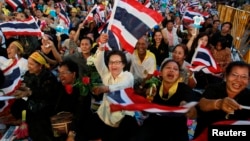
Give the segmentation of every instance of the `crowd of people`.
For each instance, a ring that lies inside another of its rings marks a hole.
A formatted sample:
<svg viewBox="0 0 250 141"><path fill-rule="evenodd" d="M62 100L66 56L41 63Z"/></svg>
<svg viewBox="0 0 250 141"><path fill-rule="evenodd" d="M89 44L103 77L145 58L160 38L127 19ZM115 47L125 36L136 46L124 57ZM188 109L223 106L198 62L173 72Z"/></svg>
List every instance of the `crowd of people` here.
<svg viewBox="0 0 250 141"><path fill-rule="evenodd" d="M105 45L109 40L108 34L98 32L102 24L100 18L85 19L95 3L106 7L102 10L104 20L112 11L112 1L101 0L96 2L88 0L77 2L79 1L34 0L31 7L19 7L12 12L5 3L0 2L1 16L1 22L15 21L24 21L30 16L34 17L43 33L41 37L27 35L23 36L7 37L0 31L0 40L1 44L0 55L0 64L4 64L8 60L18 60L22 84L13 94L16 98L10 109L11 114L17 119L21 119L21 113L24 108L27 112L27 119L29 138L33 141L87 141L91 140L100 141L152 141L156 140L177 141L188 141L193 139L188 133L187 120L197 120L197 126L194 133L194 139L201 135L205 128L218 121L227 120L248 120L250 116L249 110L242 109L242 105L249 106L250 90L248 89L250 73L250 65L243 61L232 61L230 50L233 44L233 36L229 33L233 26L231 22L221 22L216 12L210 9L216 9L215 1L184 0L174 1L170 4L153 1L149 7L161 13L163 17L162 21L138 40L132 53L121 50L108 50ZM189 102L198 101L197 105L193 107L185 114L167 114L149 113L141 111L122 111L110 112L111 100L107 97L111 93L131 87L137 94L146 98L153 93L150 102L161 105L170 106L181 106ZM202 71L192 71L190 67L196 50L200 45L211 52L211 56L222 70L220 74L209 74ZM70 112L73 116L68 132L63 135L55 136L50 118L63 111ZM183 20L182 8L198 12L204 15L204 22L198 30L191 23ZM70 21L69 25L58 17L62 4L67 10ZM157 71L159 72L159 84L152 89L147 82L152 79ZM4 85L4 77L1 67L0 80L0 90ZM93 71L99 75L95 77L97 81L93 82ZM92 84L90 88L84 87L84 82ZM92 106L97 102L101 103L95 110ZM143 5L146 1L140 1Z"/></svg>

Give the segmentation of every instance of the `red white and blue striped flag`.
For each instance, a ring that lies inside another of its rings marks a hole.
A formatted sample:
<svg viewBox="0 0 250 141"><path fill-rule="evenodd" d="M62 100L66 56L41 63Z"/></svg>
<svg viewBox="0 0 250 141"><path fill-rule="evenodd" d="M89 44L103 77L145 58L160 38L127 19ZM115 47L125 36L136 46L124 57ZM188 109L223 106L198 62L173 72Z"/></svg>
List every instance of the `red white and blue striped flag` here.
<svg viewBox="0 0 250 141"><path fill-rule="evenodd" d="M24 0L5 0L5 2L9 5L15 10L19 7L22 6L23 8L25 4Z"/></svg>
<svg viewBox="0 0 250 141"><path fill-rule="evenodd" d="M150 102L145 98L141 96L140 96L134 92L133 88L128 88L126 89L109 93L108 96L109 102L110 100L112 104L110 106L111 112L119 111L123 110L130 111L143 111L151 113L178 113L183 114L187 112L188 112L189 109L197 104L197 102L191 102L187 104L184 106L166 106L153 103Z"/></svg>
<svg viewBox="0 0 250 141"><path fill-rule="evenodd" d="M0 27L3 33L6 37L15 36L41 36L41 32L40 28L35 20L31 15L29 18L23 21L12 21L0 23Z"/></svg>
<svg viewBox="0 0 250 141"><path fill-rule="evenodd" d="M211 74L217 74L222 72L222 71L221 67L217 64L212 55L210 51L210 50L203 46L198 46L197 49L196 49L191 62L191 66L188 68L192 71L203 71L204 73Z"/></svg>
<svg viewBox="0 0 250 141"><path fill-rule="evenodd" d="M147 33L146 32L153 28L154 26L159 24L163 19L162 15L155 11L146 7L142 4L136 1L132 0L116 0L114 4L113 11L112 11L109 23L108 30L109 30L119 39L118 43L120 43L122 47L122 48L131 53L133 53L134 49L135 46L139 38L140 38Z"/></svg>
<svg viewBox="0 0 250 141"><path fill-rule="evenodd" d="M67 12L63 9L61 7L60 12L58 15L59 18L64 21L65 24L68 28L70 25L70 19L67 14Z"/></svg>
<svg viewBox="0 0 250 141"><path fill-rule="evenodd" d="M201 12L195 11L191 8L190 7L186 9L184 14L182 20L184 23L194 23L193 17L198 16L200 16L204 18L204 19L209 17L209 13L205 12ZM202 21L201 24L202 24L206 21Z"/></svg>
<svg viewBox="0 0 250 141"><path fill-rule="evenodd" d="M6 62L2 62L7 65L6 66L3 66L1 63L1 68L3 71L5 77L5 81L3 85L0 89L2 92L3 90L3 94L1 95L0 96L10 96L12 95L14 91L18 89L21 83L21 75L19 67L16 59L14 60L11 59ZM11 105L14 101L14 99L9 99L11 100L0 101L1 102L0 107L0 113L4 113ZM2 67L6 67L4 68Z"/></svg>

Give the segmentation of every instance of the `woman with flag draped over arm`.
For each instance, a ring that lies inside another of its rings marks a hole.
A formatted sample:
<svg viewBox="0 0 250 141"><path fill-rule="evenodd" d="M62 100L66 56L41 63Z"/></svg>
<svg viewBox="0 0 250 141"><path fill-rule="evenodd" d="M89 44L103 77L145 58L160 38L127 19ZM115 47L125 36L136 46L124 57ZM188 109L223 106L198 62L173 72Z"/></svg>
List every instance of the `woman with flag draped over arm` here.
<svg viewBox="0 0 250 141"><path fill-rule="evenodd" d="M195 118L196 114L196 110L192 107L186 114L174 113L151 113L148 118L144 121L143 125L138 129L136 136L129 141L185 141L189 141L188 135L187 118ZM194 95L191 88L189 86L182 82L180 75L180 66L175 60L169 59L163 62L160 68L161 73L162 81L155 91L154 96L152 102L160 105L169 106L178 106L183 105L188 102L194 101Z"/></svg>
<svg viewBox="0 0 250 141"><path fill-rule="evenodd" d="M219 121L230 120L250 120L250 111L243 108L243 106L250 106L249 100L250 98L250 91L247 87L249 82L250 70L250 65L242 61L237 61L235 62L230 62L225 71L225 82L218 84L213 84L208 86L205 91L202 95L202 97L199 102L198 108L199 108L198 112L197 125L195 132L195 138L199 136L205 128L214 123Z"/></svg>
<svg viewBox="0 0 250 141"><path fill-rule="evenodd" d="M96 57L94 62L95 66L103 81L103 85L99 86L95 86L92 90L92 93L96 95L104 93L102 102L93 120L94 127L93 133L95 139L100 138L104 141L127 141L129 136L135 131L137 126L138 126L136 121L134 117L134 112L122 111L115 112L111 113L110 110L110 105L111 101L108 100L107 96L114 91L121 90L126 88L133 87L134 81L133 75L129 72L124 70L124 68L127 63L126 57L124 53L120 51L115 50L108 53L107 58L107 65L105 64L104 53L104 47L100 46L96 53ZM106 43L108 39L108 34L102 34L100 38L101 43Z"/></svg>
<svg viewBox="0 0 250 141"><path fill-rule="evenodd" d="M12 110L11 111L13 115L17 118L21 117L21 110L27 110L27 120L29 137L34 141L54 141L54 138L50 118L54 113L54 108L56 101L57 97L57 93L58 83L57 79L48 69L49 66L44 57L38 52L34 52L29 56L28 61L28 71L25 73L23 81L24 86L14 92L14 96L18 98L12 106ZM26 97L27 101L25 101L21 98Z"/></svg>

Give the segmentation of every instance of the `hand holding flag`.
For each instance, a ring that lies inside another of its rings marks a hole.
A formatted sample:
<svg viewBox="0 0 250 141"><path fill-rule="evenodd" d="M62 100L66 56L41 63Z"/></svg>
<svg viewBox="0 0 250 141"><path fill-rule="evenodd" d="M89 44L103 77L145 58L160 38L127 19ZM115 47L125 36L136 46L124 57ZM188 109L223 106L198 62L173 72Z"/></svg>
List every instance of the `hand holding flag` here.
<svg viewBox="0 0 250 141"><path fill-rule="evenodd" d="M129 88L122 90L111 93L108 94L108 98L111 102L112 103L110 106L111 112L126 110L127 111L143 111L151 113L158 113L162 114L171 113L183 114L187 113L190 109L191 108L197 104L197 102L191 102L186 104L182 106L165 106L149 102L147 99L141 96L140 96L134 92L133 88Z"/></svg>

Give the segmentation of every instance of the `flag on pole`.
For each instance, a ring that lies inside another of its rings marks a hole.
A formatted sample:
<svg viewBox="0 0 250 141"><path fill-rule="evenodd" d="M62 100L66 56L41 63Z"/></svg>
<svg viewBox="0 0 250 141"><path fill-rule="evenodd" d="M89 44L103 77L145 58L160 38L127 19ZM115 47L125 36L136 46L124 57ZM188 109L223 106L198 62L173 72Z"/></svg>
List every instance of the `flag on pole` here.
<svg viewBox="0 0 250 141"><path fill-rule="evenodd" d="M108 30L109 30L114 33L115 36L120 40L117 42L121 44L122 48L131 53L133 53L134 49L135 46L139 38L140 38L156 25L158 25L163 19L162 15L155 11L146 7L142 4L136 1L132 0L118 0L114 2L114 4L113 11L112 11L109 23Z"/></svg>

